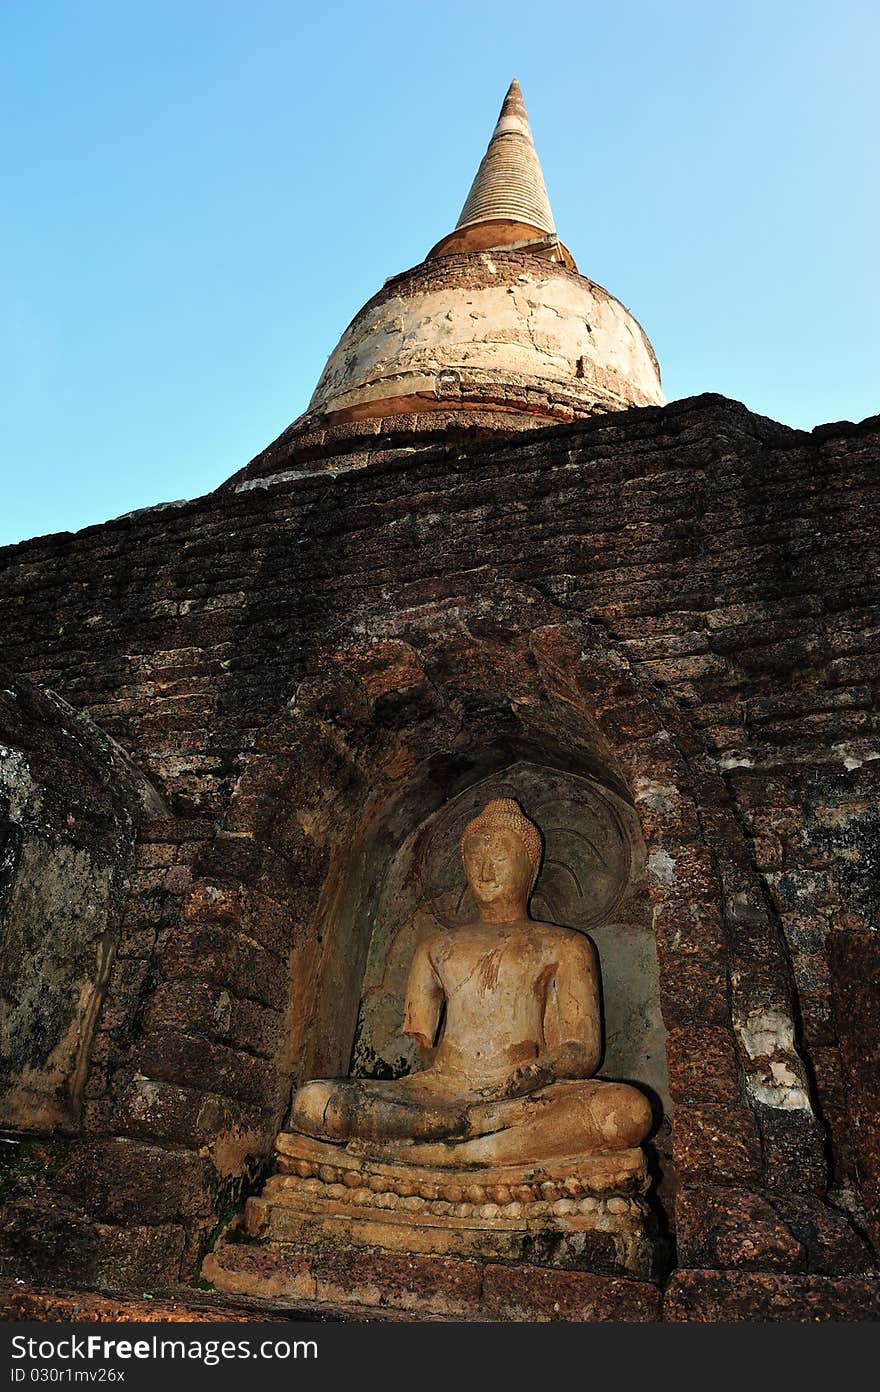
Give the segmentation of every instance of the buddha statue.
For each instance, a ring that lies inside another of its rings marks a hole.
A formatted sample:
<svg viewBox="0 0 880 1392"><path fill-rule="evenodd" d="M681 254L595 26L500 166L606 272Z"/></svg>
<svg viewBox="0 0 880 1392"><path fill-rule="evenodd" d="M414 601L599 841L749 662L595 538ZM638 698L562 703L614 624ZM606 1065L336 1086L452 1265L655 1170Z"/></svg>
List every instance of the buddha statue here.
<svg viewBox="0 0 880 1392"><path fill-rule="evenodd" d="M594 1078L602 1054L598 962L591 941L580 932L529 918L528 904L541 861L541 834L512 799L491 800L463 832L461 850L466 876L480 917L466 926L435 934L422 941L414 956L406 989L404 1031L418 1045L422 1069L392 1081L351 1078L309 1081L294 1093L289 1129L319 1142L350 1146L375 1160L422 1167L531 1166L560 1157L600 1155L638 1147L650 1133L652 1114L648 1099L631 1085Z"/></svg>
<svg viewBox="0 0 880 1392"><path fill-rule="evenodd" d="M233 1234L205 1257L203 1276L227 1292L299 1296L314 1283L312 1262L322 1266L330 1248L345 1266L351 1247L596 1270L647 1279L656 1271L656 1231L648 1199L649 1179L643 1143L651 1126L652 1110L644 1094L628 1084L595 1078L601 1054L599 971L593 944L579 932L529 919L528 904L541 861L541 835L511 798L491 801L465 829L460 848L478 916L474 922L424 938L413 956L405 996L405 1031L418 1047L422 1068L398 1079L334 1078L309 1081L295 1091L289 1123L276 1138L275 1167L259 1195L250 1196Z"/></svg>

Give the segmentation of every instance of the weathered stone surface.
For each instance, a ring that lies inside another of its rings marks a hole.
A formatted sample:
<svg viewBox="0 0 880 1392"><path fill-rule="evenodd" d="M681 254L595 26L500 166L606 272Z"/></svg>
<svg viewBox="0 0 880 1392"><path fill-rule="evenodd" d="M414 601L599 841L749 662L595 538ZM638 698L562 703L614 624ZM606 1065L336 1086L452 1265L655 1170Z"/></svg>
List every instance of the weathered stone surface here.
<svg viewBox="0 0 880 1392"><path fill-rule="evenodd" d="M225 1291L283 1303L315 1299L330 1304L404 1310L433 1317L515 1320L651 1321L659 1318L661 1294L657 1287L647 1282L577 1272L559 1271L533 1264L523 1267L463 1261L441 1256L402 1255L291 1244L281 1248L229 1244L206 1259L205 1276Z"/></svg>
<svg viewBox="0 0 880 1392"><path fill-rule="evenodd" d="M789 1110L756 1103L755 1110L760 1132L764 1157L765 1182L768 1188L781 1190L825 1192L828 1184L828 1169L824 1146L824 1137L804 1091L803 1106Z"/></svg>
<svg viewBox="0 0 880 1392"><path fill-rule="evenodd" d="M509 1202L515 1197L525 1203L541 1199L554 1200L563 1198L644 1193L648 1182L645 1153L637 1147L589 1155L546 1157L540 1161L502 1163L458 1168L447 1164L422 1164L357 1144L345 1147L286 1129L276 1137L276 1164L279 1172L269 1181L269 1191L281 1193L301 1180L312 1179L328 1184L341 1183L349 1190L370 1186L376 1192L391 1191L404 1198L429 1189L422 1197L460 1202L467 1197L471 1203ZM509 1194L497 1193L498 1185L511 1190Z"/></svg>
<svg viewBox="0 0 880 1392"><path fill-rule="evenodd" d="M880 1316L880 1282L875 1278L840 1278L738 1273L698 1270L674 1272L664 1295L663 1319L667 1321L726 1322L777 1322L876 1321Z"/></svg>
<svg viewBox="0 0 880 1392"><path fill-rule="evenodd" d="M663 976L663 1016L669 1030L677 1028L686 1030L694 1026L714 1026L722 1029L730 1024L728 988L728 967L724 957L706 957L666 953L661 943L659 950L661 969L665 969Z"/></svg>
<svg viewBox="0 0 880 1392"><path fill-rule="evenodd" d="M136 1051L137 1070L149 1079L174 1082L238 1100L274 1112L286 1097L287 1085L269 1061L244 1052L173 1030L152 1031Z"/></svg>
<svg viewBox="0 0 880 1392"><path fill-rule="evenodd" d="M876 1257L864 1237L856 1230L850 1217L815 1195L807 1193L782 1193L771 1196L774 1207L801 1243L805 1251L807 1272L825 1275L861 1274L877 1270Z"/></svg>
<svg viewBox="0 0 880 1392"><path fill-rule="evenodd" d="M846 1078L846 1107L851 1126L851 1142L855 1152L873 1243L880 1254L880 989L880 935L863 931L833 933L830 957L836 1018L839 1023L841 1051Z"/></svg>
<svg viewBox="0 0 880 1392"><path fill-rule="evenodd" d="M734 1190L681 1193L676 1202L678 1253L681 1265L697 1267L741 1267L762 1270L798 1271L806 1269L803 1247L766 1201L759 1196Z"/></svg>
<svg viewBox="0 0 880 1392"><path fill-rule="evenodd" d="M273 1058L281 1042L283 1019L279 1012L260 1005L255 1001L237 998L232 991L206 982L187 981L160 982L151 995L144 1017L145 1027L152 1031L172 1030L195 1034L225 1044L234 1049L246 1049L264 1058Z"/></svg>
<svg viewBox="0 0 880 1392"><path fill-rule="evenodd" d="M3 670L0 674L0 933L3 945L0 976L0 1115L5 1124L40 1132L78 1124L96 1024L111 975L120 933L120 918L139 824L162 809L161 799L123 751L63 700Z"/></svg>
<svg viewBox="0 0 880 1392"><path fill-rule="evenodd" d="M490 1220L477 1209L470 1218L428 1211L416 1213L403 1200L396 1209L357 1206L343 1200L324 1206L317 1202L289 1204L254 1197L247 1202L247 1234L259 1237L280 1259L289 1244L348 1250L371 1248L396 1253L462 1257L534 1263L550 1267L573 1268L645 1278L652 1276L658 1263L653 1242L646 1231L643 1215L630 1209L628 1201L612 1199L589 1216L544 1217L539 1221ZM610 1212L619 1203L628 1205L624 1213ZM216 1251L218 1261L224 1261L223 1248Z"/></svg>
<svg viewBox="0 0 880 1392"><path fill-rule="evenodd" d="M504 249L430 259L394 278L355 317L326 365L309 406L309 417L353 419L429 408L454 400L463 405L514 406L547 419L566 418L554 404L576 415L631 404L663 403L656 360L644 333L616 298L575 272L542 257Z"/></svg>
<svg viewBox="0 0 880 1392"><path fill-rule="evenodd" d="M244 935L221 924L188 924L181 926L170 941L163 961L164 975L169 979L183 979L209 983L228 988L240 997L253 999L261 1005L281 1010L286 1003L286 981L277 959Z"/></svg>
<svg viewBox="0 0 880 1392"><path fill-rule="evenodd" d="M18 1280L52 1279L55 1283L84 1283L111 1289L147 1288L177 1282L185 1238L182 1224L122 1225L95 1223L73 1206L62 1207L43 1190L32 1198L15 1199L5 1204L0 1216L0 1267L4 1274Z"/></svg>
<svg viewBox="0 0 880 1392"><path fill-rule="evenodd" d="M487 1265L483 1278L482 1299L487 1312L493 1319L525 1321L654 1322L660 1319L661 1291L650 1283L576 1272L561 1272L532 1267L521 1268L499 1265Z"/></svg>
<svg viewBox="0 0 880 1392"><path fill-rule="evenodd" d="M732 1189L684 1190L676 1199L677 1257L683 1267L722 1268L825 1274L862 1274L873 1270L870 1252L844 1215L811 1195L761 1194Z"/></svg>
<svg viewBox="0 0 880 1392"><path fill-rule="evenodd" d="M191 1218L206 1216L211 1212L218 1189L217 1175L209 1160L192 1152L171 1150L134 1141L116 1139L75 1144L70 1157L57 1173L56 1180L58 1190L80 1203L92 1216L111 1222L161 1223L181 1217Z"/></svg>
<svg viewBox="0 0 880 1392"><path fill-rule="evenodd" d="M732 1033L724 1029L695 1026L691 1028L680 1027L670 1030L667 1039L667 1054L671 1094L675 1102L711 1102L734 1101L739 1098L741 1087L734 1042Z"/></svg>
<svg viewBox="0 0 880 1392"><path fill-rule="evenodd" d="M214 1142L214 1161L221 1173L229 1172L229 1165L236 1157L240 1166L243 1155L260 1149L267 1118L261 1109L206 1090L153 1081L138 1074L120 1100L115 1114L118 1127L126 1136L159 1141L195 1150ZM228 1153L228 1164L222 1165L222 1152Z"/></svg>
<svg viewBox="0 0 880 1392"><path fill-rule="evenodd" d="M48 1291L31 1287L22 1282L0 1281L0 1315L7 1322L98 1323L158 1323L269 1322L280 1317L272 1312L262 1312L251 1307L237 1309L231 1304L216 1302L212 1304L205 1298L188 1292L176 1298L118 1298L75 1288Z"/></svg>
<svg viewBox="0 0 880 1392"><path fill-rule="evenodd" d="M459 1170L443 1166L432 1168L377 1159L288 1131L278 1137L276 1162L281 1172L269 1178L260 1197L248 1199L243 1224L230 1235L234 1243L246 1239L269 1244L282 1257L287 1243L345 1247L382 1247L391 1251L448 1254L535 1262L649 1276L657 1266L652 1221L642 1195L647 1184L645 1157L639 1149L582 1158L559 1158L538 1164ZM222 1263L222 1247L215 1253Z"/></svg>
<svg viewBox="0 0 880 1392"><path fill-rule="evenodd" d="M741 1183L759 1179L761 1175L761 1157L756 1124L751 1112L742 1104L736 1107L715 1103L677 1105L672 1119L676 1167L683 1178L698 1178L709 1183L724 1180Z"/></svg>
<svg viewBox="0 0 880 1392"><path fill-rule="evenodd" d="M478 1312L481 1289L481 1265L448 1257L382 1252L367 1249L288 1245L280 1249L247 1245L226 1244L219 1252L207 1254L203 1269L203 1278L229 1293L254 1295L275 1301L317 1300L346 1305L385 1306L436 1315L466 1315Z"/></svg>

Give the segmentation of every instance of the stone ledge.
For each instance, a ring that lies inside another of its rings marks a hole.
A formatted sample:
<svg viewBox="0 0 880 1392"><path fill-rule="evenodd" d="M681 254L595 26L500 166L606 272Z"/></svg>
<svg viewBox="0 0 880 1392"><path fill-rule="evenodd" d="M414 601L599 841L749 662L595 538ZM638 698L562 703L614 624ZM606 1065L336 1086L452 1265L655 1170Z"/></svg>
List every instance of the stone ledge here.
<svg viewBox="0 0 880 1392"><path fill-rule="evenodd" d="M344 1310L327 1305L318 1306L305 1301L292 1305L274 1306L268 1302L244 1297L230 1298L186 1288L165 1290L152 1297L108 1293L78 1289L47 1289L16 1281L0 1281L0 1317L4 1322L111 1323L211 1323L230 1322L241 1323L309 1320L319 1322L399 1321L407 1318L398 1312L369 1310L349 1304Z"/></svg>
<svg viewBox="0 0 880 1392"><path fill-rule="evenodd" d="M543 1268L490 1265L485 1268L483 1283L483 1304L492 1319L510 1321L625 1322L657 1322L660 1318L662 1293L659 1288L649 1283L587 1273L554 1271Z"/></svg>
<svg viewBox="0 0 880 1392"><path fill-rule="evenodd" d="M828 1322L876 1321L880 1318L880 1278L839 1278L816 1276L797 1276L763 1273L740 1273L705 1270L680 1271L673 1274L666 1289L663 1304L663 1320L673 1322Z"/></svg>
<svg viewBox="0 0 880 1392"><path fill-rule="evenodd" d="M490 1264L483 1269L480 1293L468 1310L463 1297L474 1289L469 1271L453 1274L435 1258L428 1273L419 1258L395 1273L383 1272L385 1282L397 1281L398 1303L359 1304L352 1293L340 1302L296 1296L244 1294L233 1296L178 1287L160 1291L152 1298L77 1289L47 1289L16 1281L0 1281L0 1317L6 1322L264 1322L276 1320L434 1322L472 1320L496 1322L549 1321L591 1322L835 1322L876 1321L880 1316L880 1279L864 1278L795 1277L764 1273L737 1274L708 1270L676 1271L664 1291L648 1283L584 1273ZM459 1308L448 1315L427 1308L421 1297L431 1276L436 1290L452 1275ZM336 1267L329 1271L330 1281L338 1281L344 1273Z"/></svg>
<svg viewBox="0 0 880 1392"><path fill-rule="evenodd" d="M440 1319L495 1321L642 1321L659 1319L661 1290L651 1282L529 1264L506 1264L432 1255L289 1243L266 1245L226 1244L206 1257L202 1274L227 1293L227 1298L256 1297L290 1309L305 1299L342 1310L352 1306L374 1310L380 1319L386 1311L406 1312L411 1320Z"/></svg>
<svg viewBox="0 0 880 1392"><path fill-rule="evenodd" d="M344 1307L350 1305L410 1312L412 1317L478 1318L480 1307L482 1267L478 1262L434 1255L382 1252L369 1249L286 1243L270 1246L227 1243L207 1255L202 1268L203 1278L230 1296L254 1296L290 1307L306 1300Z"/></svg>
<svg viewBox="0 0 880 1392"><path fill-rule="evenodd" d="M126 1295L106 1295L82 1290L44 1290L17 1282L0 1282L0 1317L5 1322L21 1322L28 1321L76 1323L107 1322L186 1322L191 1323L269 1321L272 1315L214 1302L210 1304L193 1298L194 1293L186 1292L177 1297L166 1295L156 1298L138 1298Z"/></svg>

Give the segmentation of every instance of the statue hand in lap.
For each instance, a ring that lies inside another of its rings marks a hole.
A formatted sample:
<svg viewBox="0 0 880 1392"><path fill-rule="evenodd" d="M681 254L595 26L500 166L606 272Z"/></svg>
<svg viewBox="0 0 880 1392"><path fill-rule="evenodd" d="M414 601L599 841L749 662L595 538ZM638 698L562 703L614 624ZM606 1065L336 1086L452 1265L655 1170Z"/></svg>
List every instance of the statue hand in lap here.
<svg viewBox="0 0 880 1392"><path fill-rule="evenodd" d="M592 943L578 932L529 919L528 902L540 866L541 835L512 799L491 801L465 829L461 845L465 871L480 917L474 924L426 938L416 951L407 984L404 1032L419 1045L423 1069L396 1080L338 1079L313 1081L296 1091L291 1116L292 1126L310 1136L337 1141L358 1138L383 1143L390 1158L428 1165L506 1164L638 1146L651 1130L651 1108L646 1098L632 1086L592 1078L602 1055L598 967Z"/></svg>

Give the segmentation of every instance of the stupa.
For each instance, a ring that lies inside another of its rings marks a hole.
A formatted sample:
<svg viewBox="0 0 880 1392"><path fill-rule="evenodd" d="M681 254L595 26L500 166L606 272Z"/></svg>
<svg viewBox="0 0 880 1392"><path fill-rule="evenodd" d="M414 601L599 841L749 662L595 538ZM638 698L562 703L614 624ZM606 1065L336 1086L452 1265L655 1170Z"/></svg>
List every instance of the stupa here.
<svg viewBox="0 0 880 1392"><path fill-rule="evenodd" d="M419 265L390 279L353 319L324 368L308 408L306 418L334 422L428 410L452 404L505 411L540 422L575 419L604 410L663 403L658 365L651 344L635 319L614 296L579 273L573 257L558 237L519 84L514 80L454 232L442 239Z"/></svg>

